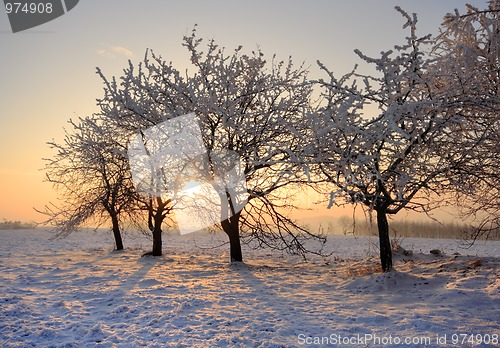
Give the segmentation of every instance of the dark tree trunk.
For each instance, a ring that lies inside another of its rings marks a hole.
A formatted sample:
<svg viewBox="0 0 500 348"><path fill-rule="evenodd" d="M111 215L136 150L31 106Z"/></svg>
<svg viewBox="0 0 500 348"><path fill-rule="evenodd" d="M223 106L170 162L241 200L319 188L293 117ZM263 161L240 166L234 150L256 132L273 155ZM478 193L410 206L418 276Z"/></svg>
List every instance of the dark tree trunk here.
<svg viewBox="0 0 500 348"><path fill-rule="evenodd" d="M153 240L153 244L152 251L144 254L143 256L147 255L156 256L162 256L162 231L161 227L163 220L163 212L164 206L162 203L160 198L157 198L158 208L154 212L153 205L153 201L151 198L149 207L148 218L148 226L152 233Z"/></svg>
<svg viewBox="0 0 500 348"><path fill-rule="evenodd" d="M225 233L228 235L230 243L230 262L243 262L241 245L239 231L239 221L240 213L237 213L228 219L221 222L222 226Z"/></svg>
<svg viewBox="0 0 500 348"><path fill-rule="evenodd" d="M387 213L385 208L381 208L376 210L377 214L377 223L379 236L380 254L381 265L384 272L390 272L393 267L392 256L391 241L390 243L389 229L387 217Z"/></svg>
<svg viewBox="0 0 500 348"><path fill-rule="evenodd" d="M153 246L151 255L154 256L161 256L162 254L162 237L161 222L157 226L156 224L152 233L153 237Z"/></svg>
<svg viewBox="0 0 500 348"><path fill-rule="evenodd" d="M119 221L117 215L113 215L111 216L112 224L112 229L115 241L116 246L116 250L123 250L124 248L120 230L119 225Z"/></svg>
<svg viewBox="0 0 500 348"><path fill-rule="evenodd" d="M243 260L242 256L242 252L240 240L239 231L237 228L234 232L234 230L229 234L230 246L230 252L231 262L242 262Z"/></svg>

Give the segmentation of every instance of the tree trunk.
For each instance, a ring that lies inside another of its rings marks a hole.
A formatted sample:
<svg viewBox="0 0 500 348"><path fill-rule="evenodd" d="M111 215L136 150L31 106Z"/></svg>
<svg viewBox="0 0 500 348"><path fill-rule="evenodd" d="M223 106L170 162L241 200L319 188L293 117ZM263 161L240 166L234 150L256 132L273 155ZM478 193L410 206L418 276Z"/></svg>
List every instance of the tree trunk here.
<svg viewBox="0 0 500 348"><path fill-rule="evenodd" d="M162 256L162 238L161 221L160 224L155 224L152 234L153 236L153 246L151 254L153 256Z"/></svg>
<svg viewBox="0 0 500 348"><path fill-rule="evenodd" d="M116 250L123 250L124 248L120 230L119 225L119 223L117 215L113 215L111 216L112 224L112 229L115 241L116 246Z"/></svg>
<svg viewBox="0 0 500 348"><path fill-rule="evenodd" d="M150 199L150 204L148 208L148 226L152 233L153 240L153 244L152 251L146 253L142 255L144 256L148 255L155 256L162 256L162 232L161 227L163 220L163 208L161 204L158 204L158 207L156 211L154 211L153 206L153 201L154 200ZM161 203L160 199L158 197L157 200Z"/></svg>
<svg viewBox="0 0 500 348"><path fill-rule="evenodd" d="M221 222L224 232L228 235L230 243L230 262L243 262L242 256L242 252L239 231L239 222L240 212L227 219Z"/></svg>
<svg viewBox="0 0 500 348"><path fill-rule="evenodd" d="M229 233L230 247L230 252L231 262L241 262L243 261L242 256L242 252L240 240L239 231L238 229L237 229L230 234Z"/></svg>
<svg viewBox="0 0 500 348"><path fill-rule="evenodd" d="M387 217L387 213L385 208L381 208L376 210L377 214L377 222L379 238L380 254L381 265L384 272L390 272L393 268L391 244L389 234L389 229Z"/></svg>

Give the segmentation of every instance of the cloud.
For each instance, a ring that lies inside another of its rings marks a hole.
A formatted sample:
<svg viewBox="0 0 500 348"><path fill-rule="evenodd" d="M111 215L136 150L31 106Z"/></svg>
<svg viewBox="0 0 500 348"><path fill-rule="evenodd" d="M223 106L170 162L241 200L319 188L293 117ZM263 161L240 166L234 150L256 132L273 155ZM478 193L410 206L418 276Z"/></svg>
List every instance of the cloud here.
<svg viewBox="0 0 500 348"><path fill-rule="evenodd" d="M133 52L123 47L117 46L112 46L111 49L114 52L119 55L122 55L129 58L133 57Z"/></svg>
<svg viewBox="0 0 500 348"><path fill-rule="evenodd" d="M127 58L131 58L134 56L133 52L124 47L118 46L108 46L108 47L101 49L97 50L97 54L104 57L112 59L114 59L120 56Z"/></svg>

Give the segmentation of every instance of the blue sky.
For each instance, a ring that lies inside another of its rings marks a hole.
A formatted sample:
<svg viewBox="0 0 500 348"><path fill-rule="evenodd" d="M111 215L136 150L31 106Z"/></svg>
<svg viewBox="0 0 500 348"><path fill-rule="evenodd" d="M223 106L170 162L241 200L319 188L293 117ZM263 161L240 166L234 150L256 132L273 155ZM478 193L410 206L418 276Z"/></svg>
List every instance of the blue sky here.
<svg viewBox="0 0 500 348"><path fill-rule="evenodd" d="M197 23L199 36L216 41L231 50L242 44L247 52L260 47L267 56L274 54L283 59L291 55L297 63L304 61L311 68L313 77L319 77L315 62L319 59L338 75L348 72L358 60L353 50L357 48L372 56L404 41L403 19L393 8L397 4L410 13L417 12L420 34L436 33L444 15L457 8L464 13L464 2L448 0L377 0L330 1L324 0L227 1L104 0L81 0L76 7L65 15L38 27L15 34L11 32L6 13L0 9L0 219L42 220L32 207L41 207L55 196L51 186L43 182L43 157L51 156L46 141L62 139L62 130L69 118L88 115L97 110L95 99L102 95L102 84L95 72L99 66L107 76L119 75L129 59L139 62L147 48L151 48L181 69L188 67L188 56L181 44L182 39ZM474 5L484 9L487 1L469 1Z"/></svg>

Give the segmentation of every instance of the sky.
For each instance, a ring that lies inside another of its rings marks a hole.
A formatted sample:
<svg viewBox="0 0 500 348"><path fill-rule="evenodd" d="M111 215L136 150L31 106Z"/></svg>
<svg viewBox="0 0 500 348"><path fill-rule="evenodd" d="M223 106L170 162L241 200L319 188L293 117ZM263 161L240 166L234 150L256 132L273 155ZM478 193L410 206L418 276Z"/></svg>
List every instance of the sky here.
<svg viewBox="0 0 500 348"><path fill-rule="evenodd" d="M189 56L181 44L183 36L190 33L196 23L199 37L216 40L219 45L231 50L241 45L247 53L259 47L267 57L276 54L281 60L291 56L297 64L303 62L311 69L311 77L321 77L315 61L319 60L337 75L348 73L359 60L353 51L359 49L366 54L374 56L404 41L403 18L393 9L397 4L410 13L417 13L419 20L418 30L420 34L437 34L444 15L458 7L460 12L465 12L465 2L453 0L349 0L259 0L250 2L223 0L210 1L124 0L81 0L75 8L55 20L25 31L12 33L6 12L0 8L0 219L43 222L44 217L33 209L41 209L50 202L57 202L57 194L49 183L44 182L44 160L53 154L46 143L51 140L62 141L63 130L70 118L84 117L98 111L95 100L103 95L102 82L96 73L96 66L108 77L119 76L130 60L138 64L148 47L181 70L189 67ZM486 8L486 0L468 2L481 8Z"/></svg>

